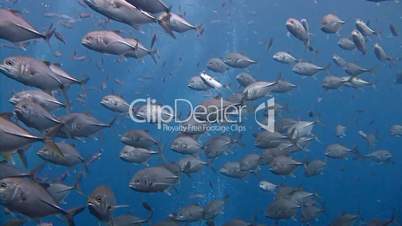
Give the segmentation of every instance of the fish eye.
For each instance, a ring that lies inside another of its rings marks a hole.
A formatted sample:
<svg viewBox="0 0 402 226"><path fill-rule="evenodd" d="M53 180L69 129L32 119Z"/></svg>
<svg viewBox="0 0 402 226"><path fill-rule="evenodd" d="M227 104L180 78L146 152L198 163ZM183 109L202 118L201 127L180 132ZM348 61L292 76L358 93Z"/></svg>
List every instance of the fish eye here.
<svg viewBox="0 0 402 226"><path fill-rule="evenodd" d="M102 197L101 196L98 196L94 199L97 199L95 200L99 202L102 201Z"/></svg>
<svg viewBox="0 0 402 226"><path fill-rule="evenodd" d="M1 184L0 182L0 187L3 188L7 188L7 183L3 182Z"/></svg>
<svg viewBox="0 0 402 226"><path fill-rule="evenodd" d="M11 66L15 64L14 63L12 60L6 60L5 64L6 62L6 64Z"/></svg>

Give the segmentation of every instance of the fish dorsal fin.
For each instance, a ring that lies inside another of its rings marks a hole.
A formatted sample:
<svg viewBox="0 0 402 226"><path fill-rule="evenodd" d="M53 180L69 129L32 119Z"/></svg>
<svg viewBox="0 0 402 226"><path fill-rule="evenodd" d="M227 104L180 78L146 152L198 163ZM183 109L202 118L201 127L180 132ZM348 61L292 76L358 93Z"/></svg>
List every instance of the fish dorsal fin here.
<svg viewBox="0 0 402 226"><path fill-rule="evenodd" d="M9 9L10 12L16 16L22 17L20 16L22 16L22 12L18 10L14 9Z"/></svg>
<svg viewBox="0 0 402 226"><path fill-rule="evenodd" d="M0 113L0 117L5 118L3 119L11 120L13 116L13 113L9 112L2 112L4 113Z"/></svg>
<svg viewBox="0 0 402 226"><path fill-rule="evenodd" d="M276 81L279 81L283 79L283 74L280 72L277 77Z"/></svg>
<svg viewBox="0 0 402 226"><path fill-rule="evenodd" d="M118 35L120 35L122 32L119 30L112 30L112 32Z"/></svg>

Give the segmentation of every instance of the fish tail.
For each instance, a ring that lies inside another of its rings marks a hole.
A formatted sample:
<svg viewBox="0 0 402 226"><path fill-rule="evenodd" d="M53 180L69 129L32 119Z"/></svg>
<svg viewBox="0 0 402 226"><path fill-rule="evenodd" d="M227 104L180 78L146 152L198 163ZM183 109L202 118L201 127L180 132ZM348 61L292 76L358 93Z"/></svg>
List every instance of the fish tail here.
<svg viewBox="0 0 402 226"><path fill-rule="evenodd" d="M143 202L142 205L144 208L145 209L148 211L148 215L146 219L145 218L144 223L148 222L150 221L152 217L154 212L150 205L146 202Z"/></svg>
<svg viewBox="0 0 402 226"><path fill-rule="evenodd" d="M24 167L27 168L28 166L28 161L25 154L26 150L26 148L21 148L23 149L18 149L17 152L19 158Z"/></svg>
<svg viewBox="0 0 402 226"><path fill-rule="evenodd" d="M79 80L79 84L82 85L88 84L87 83L90 79L91 78L87 77L81 80Z"/></svg>
<svg viewBox="0 0 402 226"><path fill-rule="evenodd" d="M95 163L95 161L100 159L102 155L102 151L100 150L98 151L91 156L85 160L83 165L85 170L85 173L89 174L89 167L94 161Z"/></svg>
<svg viewBox="0 0 402 226"><path fill-rule="evenodd" d="M43 37L46 41L47 42L49 43L50 39L52 38L55 33L56 29L54 28L53 24L51 24L48 29L43 35Z"/></svg>
<svg viewBox="0 0 402 226"><path fill-rule="evenodd" d="M151 49L149 53L152 58L152 59L156 65L158 63L156 57L158 54L158 50L156 49Z"/></svg>
<svg viewBox="0 0 402 226"><path fill-rule="evenodd" d="M329 63L323 67L322 70L327 71L331 68L332 64L330 63Z"/></svg>
<svg viewBox="0 0 402 226"><path fill-rule="evenodd" d="M79 174L78 178L77 176L77 181L75 183L73 187L75 192L76 192L80 195L84 197L85 197L85 195L82 190L81 187L81 183L83 175L81 174Z"/></svg>
<svg viewBox="0 0 402 226"><path fill-rule="evenodd" d="M68 113L71 112L71 103L67 93L66 86L65 88L62 84L62 86L60 86L60 88L64 97L65 101L66 109Z"/></svg>
<svg viewBox="0 0 402 226"><path fill-rule="evenodd" d="M358 160L362 160L367 158L359 151L357 146L354 146L351 151L352 155L353 154L355 159Z"/></svg>
<svg viewBox="0 0 402 226"><path fill-rule="evenodd" d="M85 211L85 207L78 207L80 208L76 208L66 211L68 212L63 213L64 217L65 217L68 224L68 226L75 226L74 217L75 216L82 212L84 209Z"/></svg>
<svg viewBox="0 0 402 226"><path fill-rule="evenodd" d="M200 25L196 26L195 29L197 33L197 35L198 37L202 35L203 35L203 34L205 30L205 29L201 23Z"/></svg>

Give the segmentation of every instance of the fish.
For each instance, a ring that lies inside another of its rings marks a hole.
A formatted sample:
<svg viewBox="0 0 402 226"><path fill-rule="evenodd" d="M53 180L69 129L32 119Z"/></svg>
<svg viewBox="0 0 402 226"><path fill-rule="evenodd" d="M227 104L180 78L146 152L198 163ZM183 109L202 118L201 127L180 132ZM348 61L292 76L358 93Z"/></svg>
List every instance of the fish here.
<svg viewBox="0 0 402 226"><path fill-rule="evenodd" d="M238 74L236 77L237 82L243 87L246 87L253 83L255 83L257 80L251 75L247 73L241 72L243 73Z"/></svg>
<svg viewBox="0 0 402 226"><path fill-rule="evenodd" d="M8 77L28 86L38 88L45 92L49 93L52 91L61 89L63 90L71 85L75 84L82 85L86 83L89 79L80 80L74 77L68 73L63 70L60 65L36 59L31 57L23 56L14 56L5 58L0 65L0 71Z"/></svg>
<svg viewBox="0 0 402 226"><path fill-rule="evenodd" d="M211 76L203 72L199 75L202 80L206 84L210 87L215 89L219 89L223 87L224 85L222 84L214 78Z"/></svg>
<svg viewBox="0 0 402 226"><path fill-rule="evenodd" d="M193 137L185 135L178 135L173 141L171 145L171 149L176 152L182 154L186 154L195 155L201 150L202 146L202 145L197 142Z"/></svg>
<svg viewBox="0 0 402 226"><path fill-rule="evenodd" d="M305 176L310 177L320 175L322 174L326 166L326 162L321 160L314 160L312 161L307 161L304 165L305 172Z"/></svg>
<svg viewBox="0 0 402 226"><path fill-rule="evenodd" d="M159 154L159 151L148 150L148 149L138 147L134 147L126 145L127 146L124 146L120 153L120 159L122 159L122 160L130 163L143 164L147 165L147 161L148 162L152 156L152 155Z"/></svg>
<svg viewBox="0 0 402 226"><path fill-rule="evenodd" d="M43 33L36 30L29 22L25 20L20 12L16 10L0 8L0 39L4 39L13 43L17 43L35 39L43 39L48 42L55 32L55 30L51 24L47 32Z"/></svg>
<svg viewBox="0 0 402 226"><path fill-rule="evenodd" d="M161 0L128 0L126 1L140 9L150 13L155 14L165 12L169 12L170 10L166 3L165 3Z"/></svg>
<svg viewBox="0 0 402 226"><path fill-rule="evenodd" d="M65 104L58 100L53 96L41 90L37 90L34 89L30 90L26 90L19 92L15 93L9 100L9 102L15 105L21 102L29 101L34 102L38 104L44 108L49 111L53 111L60 108L65 108L66 106Z"/></svg>
<svg viewBox="0 0 402 226"><path fill-rule="evenodd" d="M59 117L59 119L62 123L62 126L56 134L58 137L74 139L75 138L83 138L88 137L95 134L103 129L112 127L116 119L115 117L109 124L101 122L97 119L88 113L72 113Z"/></svg>
<svg viewBox="0 0 402 226"><path fill-rule="evenodd" d="M263 190L264 191L271 192L275 192L275 191L278 187L278 185L276 185L268 181L260 181L259 184L259 188Z"/></svg>
<svg viewBox="0 0 402 226"><path fill-rule="evenodd" d="M356 29L360 31L362 35L366 36L377 35L377 32L371 28L370 29L369 25L362 20L361 19L357 19L355 23Z"/></svg>
<svg viewBox="0 0 402 226"><path fill-rule="evenodd" d="M359 30L355 29L354 29L351 34L352 35L352 39L357 49L364 55L368 54L367 53L366 41L364 36L363 35Z"/></svg>
<svg viewBox="0 0 402 226"><path fill-rule="evenodd" d="M246 87L244 89L242 93L243 95L243 100L248 100L248 101L257 99L262 98L267 95L272 88L279 83L275 82L272 82L258 81L253 83L252 83Z"/></svg>
<svg viewBox="0 0 402 226"><path fill-rule="evenodd" d="M233 178L242 179L250 174L249 173L249 172L241 170L241 166L239 162L231 161L227 162L219 169L220 174Z"/></svg>
<svg viewBox="0 0 402 226"><path fill-rule="evenodd" d="M139 147L149 149L153 147L151 146L159 145L159 142L152 137L147 131L143 130L131 130L127 132L121 137L121 142L127 145L129 145L135 147Z"/></svg>
<svg viewBox="0 0 402 226"><path fill-rule="evenodd" d="M299 75L306 76L312 76L321 71L326 70L330 67L330 64L327 64L329 65L323 67L307 62L301 62L294 64L294 65L292 69L293 72Z"/></svg>
<svg viewBox="0 0 402 226"><path fill-rule="evenodd" d="M128 113L130 107L126 100L125 101L122 97L115 95L107 95L103 97L100 103L101 105L110 110L114 112L121 113Z"/></svg>
<svg viewBox="0 0 402 226"><path fill-rule="evenodd" d="M245 68L249 67L249 66L257 63L258 62L240 53L234 52L231 53L228 53L223 60L225 64L226 64L231 67L236 68Z"/></svg>
<svg viewBox="0 0 402 226"><path fill-rule="evenodd" d="M198 34L202 34L204 29L201 25L196 26L192 24L185 19L181 16L172 12L164 12L159 15L158 20L159 24L167 34L169 34L172 38L176 38L175 32L178 33L183 33L191 30L195 30Z"/></svg>
<svg viewBox="0 0 402 226"><path fill-rule="evenodd" d="M386 53L384 49L379 43L375 43L374 46L374 52L377 59L382 62L389 61L387 62L392 62L394 59Z"/></svg>
<svg viewBox="0 0 402 226"><path fill-rule="evenodd" d="M179 165L182 172L188 175L195 173L199 171L206 165L207 165L207 162L203 161L200 159L196 157L190 156L188 156L183 158L178 161L178 165Z"/></svg>
<svg viewBox="0 0 402 226"><path fill-rule="evenodd" d="M179 222L196 222L202 220L204 215L204 209L202 206L196 205L193 204L182 208L175 213L169 214L169 218Z"/></svg>
<svg viewBox="0 0 402 226"><path fill-rule="evenodd" d="M129 186L132 189L139 192L151 193L160 192L165 192L171 187L177 184L179 177L169 170L164 167L158 166L154 167L151 167L140 170L136 172L130 181Z"/></svg>
<svg viewBox="0 0 402 226"><path fill-rule="evenodd" d="M339 17L334 14L328 14L324 16L321 21L321 30L326 33L337 33L341 28L344 23L345 25L345 21L341 20Z"/></svg>
<svg viewBox="0 0 402 226"><path fill-rule="evenodd" d="M75 225L73 217L83 211L86 207L80 207L69 210L65 210L61 207L58 204L50 194L39 184L29 177L12 177L8 178L0 179L0 202L9 209L24 215L32 219L36 219L59 214L65 218L69 226L73 226Z"/></svg>
<svg viewBox="0 0 402 226"><path fill-rule="evenodd" d="M273 59L278 62L280 63L287 64L291 64L291 65L296 63L297 61L298 63L298 58L297 60L294 56L287 52L283 51L279 51L273 55Z"/></svg>
<svg viewBox="0 0 402 226"><path fill-rule="evenodd" d="M394 37L398 37L399 35L399 33L396 27L392 24L390 24L389 27L389 29L391 33Z"/></svg>
<svg viewBox="0 0 402 226"><path fill-rule="evenodd" d="M151 23L156 23L157 19L151 14L143 10L139 9L125 0L82 0L87 5L93 10L113 20L126 24L130 26L136 30L140 30L140 25Z"/></svg>
<svg viewBox="0 0 402 226"><path fill-rule="evenodd" d="M241 159L239 160L240 166L240 170L243 171L254 173L256 173L259 169L260 159L261 159L260 155L259 155L255 153L251 153L253 154L248 154Z"/></svg>
<svg viewBox="0 0 402 226"><path fill-rule="evenodd" d="M205 91L210 89L212 87L205 83L204 80L199 76L192 76L187 85L187 87L188 87L194 90L199 91Z"/></svg>
<svg viewBox="0 0 402 226"><path fill-rule="evenodd" d="M346 159L351 153L352 155L355 150L356 149L351 149L344 146L340 144L330 144L329 146L328 144L325 150L325 155L330 158L337 159Z"/></svg>
<svg viewBox="0 0 402 226"><path fill-rule="evenodd" d="M351 38L347 37L348 38L340 38L337 43L339 47L343 49L344 50L353 50L357 47L356 46L354 42Z"/></svg>
<svg viewBox="0 0 402 226"><path fill-rule="evenodd" d="M18 119L24 123L28 127L36 129L39 131L44 131L62 124L62 122L40 105L34 102L26 101L20 101L15 106L14 111Z"/></svg>
<svg viewBox="0 0 402 226"><path fill-rule="evenodd" d="M212 71L214 72L221 73L225 73L229 68L222 59L218 58L212 58L208 60L207 64L207 68Z"/></svg>
<svg viewBox="0 0 402 226"><path fill-rule="evenodd" d="M286 27L289 32L297 39L303 42L306 49L307 49L311 51L314 49L311 46L311 39L309 31L307 25L306 27L307 24L305 19L301 20L298 20L294 18L289 18L286 22ZM305 21L304 23L302 22Z"/></svg>
<svg viewBox="0 0 402 226"><path fill-rule="evenodd" d="M113 221L112 216L113 211L118 208L126 207L128 206L118 205L115 196L113 192L109 187L105 186L99 186L90 194L87 201L89 212L99 220L99 221L104 222L109 222Z"/></svg>

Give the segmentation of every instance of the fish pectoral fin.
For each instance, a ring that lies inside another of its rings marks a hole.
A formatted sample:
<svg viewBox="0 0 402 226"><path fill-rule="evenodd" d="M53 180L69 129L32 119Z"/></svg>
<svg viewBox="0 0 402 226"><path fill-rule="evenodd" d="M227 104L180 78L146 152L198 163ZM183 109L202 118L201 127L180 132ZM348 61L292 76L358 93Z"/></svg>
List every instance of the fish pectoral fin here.
<svg viewBox="0 0 402 226"><path fill-rule="evenodd" d="M3 132L10 135L19 137L29 139L35 139L40 140L41 138L28 134L24 134L16 132L5 130L3 128Z"/></svg>
<svg viewBox="0 0 402 226"><path fill-rule="evenodd" d="M43 38L46 38L45 35L44 35L41 33L31 28L29 28L19 24L15 24L16 26L20 28L30 32L39 36Z"/></svg>
<svg viewBox="0 0 402 226"><path fill-rule="evenodd" d="M115 209L124 208L128 208L131 206L127 205L116 205L111 208Z"/></svg>
<svg viewBox="0 0 402 226"><path fill-rule="evenodd" d="M45 140L45 145L48 146L49 146L49 150L51 150L58 154L59 155L63 157L64 157L64 154L56 143L54 143L51 139L47 138Z"/></svg>
<svg viewBox="0 0 402 226"><path fill-rule="evenodd" d="M41 202L49 206L50 207L54 208L64 215L68 215L68 212L67 212L63 209L54 203L52 203L46 200L42 199L40 199Z"/></svg>
<svg viewBox="0 0 402 226"><path fill-rule="evenodd" d="M68 76L65 72L60 69L60 64L56 64L52 63L54 64L49 64L48 66L49 70L58 76L59 76L66 79L71 81L73 82L80 83L80 81L72 77Z"/></svg>
<svg viewBox="0 0 402 226"><path fill-rule="evenodd" d="M13 152L3 152L1 155L3 159L7 162L9 162L13 163L13 159L12 156Z"/></svg>

